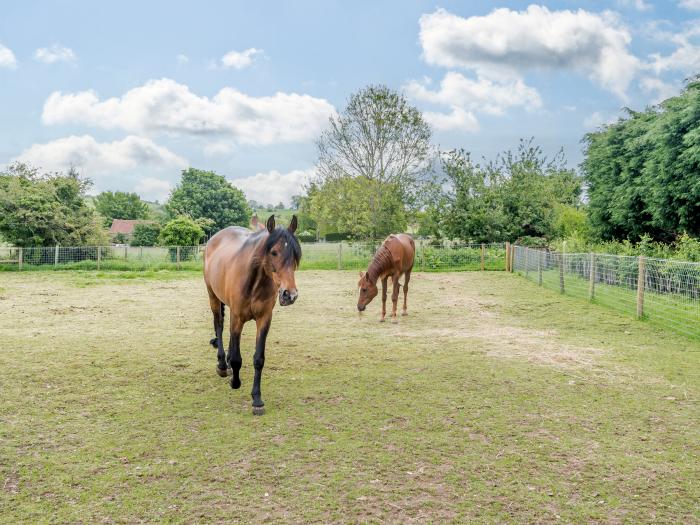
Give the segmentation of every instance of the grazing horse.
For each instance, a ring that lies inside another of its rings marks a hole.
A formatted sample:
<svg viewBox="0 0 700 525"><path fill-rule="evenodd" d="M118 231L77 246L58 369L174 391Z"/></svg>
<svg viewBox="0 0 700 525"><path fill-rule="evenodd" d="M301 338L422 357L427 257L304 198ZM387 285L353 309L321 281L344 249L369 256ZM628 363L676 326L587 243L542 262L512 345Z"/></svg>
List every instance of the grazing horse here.
<svg viewBox="0 0 700 525"><path fill-rule="evenodd" d="M399 279L402 274L406 276L403 284L404 292L403 315L407 315L407 300L408 286L415 256L415 244L411 236L407 234L391 234L383 243L377 251L366 272L360 272L360 278L358 285L360 292L357 308L361 312L365 310L367 306L378 293L377 280L381 278L382 286L382 309L380 322L385 321L387 292L387 282L390 277L393 285L392 298L393 307L392 314L392 322L396 322L397 306L400 285Z"/></svg>
<svg viewBox="0 0 700 525"><path fill-rule="evenodd" d="M301 248L294 234L297 227L297 219L294 215L288 228L275 228L274 214L267 221L266 228L255 232L245 228L233 226L220 231L211 238L206 245L204 265L204 276L214 320L215 337L209 342L217 349L217 374L225 378L228 374L228 367L232 369L231 388L238 389L241 385L239 374L242 363L240 348L240 339L243 326L249 320L255 320L257 328L256 346L253 361L255 372L251 395L254 415L262 415L264 411L260 387L262 370L264 366L266 338L269 332L273 309L278 298L281 307L293 304L298 296L295 280L295 272L301 257ZM225 304L230 308L230 339L227 356L223 346L223 331Z"/></svg>

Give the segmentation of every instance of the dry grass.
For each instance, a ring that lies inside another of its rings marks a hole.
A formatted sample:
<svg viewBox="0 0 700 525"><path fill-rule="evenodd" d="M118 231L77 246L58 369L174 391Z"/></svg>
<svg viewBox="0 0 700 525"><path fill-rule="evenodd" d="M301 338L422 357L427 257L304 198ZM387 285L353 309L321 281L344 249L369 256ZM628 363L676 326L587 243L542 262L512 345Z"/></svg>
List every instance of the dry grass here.
<svg viewBox="0 0 700 525"><path fill-rule="evenodd" d="M597 307L564 298L503 273L413 274L408 316L395 325L377 323L379 306L375 301L361 318L355 310L355 272L299 272L300 299L293 307L276 309L263 379L267 415L255 419L250 412L254 326L244 331L243 389L234 392L215 374L210 315L201 277L189 273L116 274L77 273L5 274L0 285L0 487L0 522L136 523L141 522L481 522L690 522L700 520L700 413L698 406L700 359L698 344Z"/></svg>

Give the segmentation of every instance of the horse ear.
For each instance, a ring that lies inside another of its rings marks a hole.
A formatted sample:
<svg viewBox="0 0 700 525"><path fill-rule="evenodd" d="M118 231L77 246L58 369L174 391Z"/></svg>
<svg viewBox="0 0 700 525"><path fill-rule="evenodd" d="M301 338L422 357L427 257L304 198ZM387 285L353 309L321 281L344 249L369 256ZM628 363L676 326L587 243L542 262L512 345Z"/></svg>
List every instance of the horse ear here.
<svg viewBox="0 0 700 525"><path fill-rule="evenodd" d="M293 216L289 225L288 230L293 234L294 234L297 228L298 223L296 215L293 215Z"/></svg>
<svg viewBox="0 0 700 525"><path fill-rule="evenodd" d="M361 271L359 273L359 277L362 278L364 277L365 272Z"/></svg>
<svg viewBox="0 0 700 525"><path fill-rule="evenodd" d="M271 233L274 231L275 227L275 218L273 213L268 219L266 224L267 230Z"/></svg>

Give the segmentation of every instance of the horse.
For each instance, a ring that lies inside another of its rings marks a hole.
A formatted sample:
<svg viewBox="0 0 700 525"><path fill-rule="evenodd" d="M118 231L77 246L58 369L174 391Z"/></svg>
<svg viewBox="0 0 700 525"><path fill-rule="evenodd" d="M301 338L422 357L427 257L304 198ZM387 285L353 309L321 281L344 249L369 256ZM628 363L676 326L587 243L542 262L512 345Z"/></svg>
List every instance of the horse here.
<svg viewBox="0 0 700 525"><path fill-rule="evenodd" d="M299 296L294 277L301 258L301 248L294 234L297 228L297 217L293 216L288 228L275 227L275 220L273 215L267 220L266 228L255 232L243 227L232 226L218 232L206 244L204 262L204 278L212 311L215 336L210 342L217 350L217 375L227 377L229 367L232 371L231 388L236 389L241 387L240 374L242 359L240 349L240 338L244 323L255 319L257 333L253 364L255 372L251 395L254 415L263 415L264 403L261 396L261 376L265 361L266 339L270 328L273 309L278 299L280 306L291 306ZM230 338L227 356L224 351L223 332L226 305L230 311Z"/></svg>
<svg viewBox="0 0 700 525"><path fill-rule="evenodd" d="M359 293L359 298L357 306L358 311L362 312L378 293L377 280L381 278L382 286L382 309L380 322L384 322L386 313L387 281L391 276L393 286L392 297L393 308L392 313L392 322L397 322L397 305L400 287L399 278L405 274L404 287L404 299L402 315L407 315L407 300L408 286L415 257L415 242L409 234L392 234L387 237L375 254L373 259L370 263L366 272L360 272L360 278L358 283Z"/></svg>

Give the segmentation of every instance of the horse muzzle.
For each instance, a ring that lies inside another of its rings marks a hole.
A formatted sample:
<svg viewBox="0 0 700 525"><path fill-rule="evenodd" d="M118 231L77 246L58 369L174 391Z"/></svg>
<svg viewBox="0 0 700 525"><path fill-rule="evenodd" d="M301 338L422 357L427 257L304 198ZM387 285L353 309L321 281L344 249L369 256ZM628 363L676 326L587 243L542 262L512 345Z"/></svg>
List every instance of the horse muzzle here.
<svg viewBox="0 0 700 525"><path fill-rule="evenodd" d="M289 291L291 290L283 289L285 290L280 290L279 295L279 302L281 306L287 306L293 304L296 300L298 296L298 293L296 289Z"/></svg>
<svg viewBox="0 0 700 525"><path fill-rule="evenodd" d="M358 311L361 312L365 311L366 309L366 305L364 305L358 304L357 307Z"/></svg>

